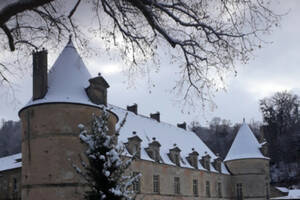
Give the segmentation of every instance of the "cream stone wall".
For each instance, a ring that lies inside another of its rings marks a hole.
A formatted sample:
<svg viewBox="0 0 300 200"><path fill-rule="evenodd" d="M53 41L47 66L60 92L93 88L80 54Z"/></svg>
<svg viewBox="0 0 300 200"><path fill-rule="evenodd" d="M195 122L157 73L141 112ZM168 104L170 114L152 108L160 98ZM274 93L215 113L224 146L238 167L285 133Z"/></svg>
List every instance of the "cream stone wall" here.
<svg viewBox="0 0 300 200"><path fill-rule="evenodd" d="M45 104L28 107L20 111L20 117L22 121L22 160L23 164L22 171L22 200L66 200L64 199L77 200L82 199L86 186L84 182L81 178L75 171L73 164L80 166L80 159L85 159L84 151L85 147L80 141L78 136L79 132L78 124L83 124L89 127L92 118L92 114L100 115L101 111L99 108L85 105L56 103L57 104ZM226 164L233 175L228 175L202 170L173 166L145 160L137 160L132 163L129 171L136 172L141 172L141 191L137 199L152 200L177 200L184 199L188 200L205 199L236 199L236 183L243 183L244 199L266 199L266 184L269 180L269 171L268 160L264 159L242 159L240 160L228 161ZM159 194L153 192L153 175L160 175L160 190ZM110 134L114 134L115 130L115 125L118 119L114 114L110 114L109 123ZM180 194L175 194L174 189L174 177L180 177ZM198 197L193 196L193 179L198 180ZM210 197L206 197L206 181L210 182ZM222 197L218 197L217 183L221 183Z"/></svg>
<svg viewBox="0 0 300 200"><path fill-rule="evenodd" d="M12 199L17 200L21 199L21 177L20 168L16 168L18 169L14 169L0 172L0 200L7 200ZM16 183L13 182L17 181L16 182Z"/></svg>
<svg viewBox="0 0 300 200"><path fill-rule="evenodd" d="M80 166L80 159L85 159L84 151L86 147L81 142L78 136L79 132L78 124L85 124L88 128L92 119L92 114L100 115L102 111L98 108L89 106L74 104L43 104L26 108L20 112L20 116L22 123L22 161L23 165L22 170L22 200L49 200L82 199L82 195L84 190L84 181L76 172L72 165ZM115 130L115 125L117 121L117 117L111 113L109 120L109 128L112 135Z"/></svg>
<svg viewBox="0 0 300 200"><path fill-rule="evenodd" d="M241 183L243 186L243 197L246 199L250 199L257 200L266 199L267 195L267 189L270 194L269 188L270 188L269 181L270 183L269 176L269 160L265 159L241 159L239 160L235 160L226 162L227 165L232 174L232 184L235 189L237 183ZM236 192L234 192L232 197L236 198Z"/></svg>
<svg viewBox="0 0 300 200"><path fill-rule="evenodd" d="M152 200L157 199L155 200L185 199L189 200L196 199L207 199L205 187L206 181L210 181L210 190L211 196L209 199L230 199L232 195L231 182L231 176L229 175L222 174L200 170L173 166L144 160L138 160L133 162L130 168L131 171L139 172L142 174L141 181L141 192L138 196L138 199ZM160 191L159 195L153 192L153 175L160 175ZM174 177L180 177L180 195L174 193ZM193 179L198 179L198 197L194 197L193 192ZM222 186L222 197L220 198L218 196L217 189L217 185L219 181Z"/></svg>

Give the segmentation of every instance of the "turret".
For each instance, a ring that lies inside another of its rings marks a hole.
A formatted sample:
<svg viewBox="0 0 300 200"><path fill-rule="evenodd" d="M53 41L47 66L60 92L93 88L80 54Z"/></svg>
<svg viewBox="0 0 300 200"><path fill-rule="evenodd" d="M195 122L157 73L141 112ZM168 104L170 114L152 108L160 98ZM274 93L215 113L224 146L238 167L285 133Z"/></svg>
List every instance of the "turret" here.
<svg viewBox="0 0 300 200"><path fill-rule="evenodd" d="M261 147L253 133L249 127L244 121L239 130L224 161L227 166L229 170L233 175L233 186L235 191L234 196L237 199L242 199L246 197L250 199L266 199L269 193L269 158L265 157L260 150Z"/></svg>
<svg viewBox="0 0 300 200"><path fill-rule="evenodd" d="M72 166L73 165L80 166L81 159L87 161L84 153L86 148L80 141L78 136L80 131L78 125L83 124L89 127L93 114L101 115L102 111L102 106L98 106L98 104L106 105L106 91L108 85L102 76L92 78L71 40L70 40L55 62L47 75L47 51L33 52L33 99L18 112L22 123L22 200L63 200L68 199L77 200L82 199L84 192L84 187L85 182ZM115 114L110 113L108 121L109 133L114 135L117 118ZM86 93L85 88L88 88Z"/></svg>

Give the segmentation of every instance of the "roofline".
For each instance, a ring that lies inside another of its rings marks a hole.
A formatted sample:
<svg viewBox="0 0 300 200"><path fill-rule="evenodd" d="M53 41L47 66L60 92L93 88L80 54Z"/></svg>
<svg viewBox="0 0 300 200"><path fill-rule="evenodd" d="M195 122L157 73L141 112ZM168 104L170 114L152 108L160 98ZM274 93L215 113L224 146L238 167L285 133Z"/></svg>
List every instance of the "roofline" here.
<svg viewBox="0 0 300 200"><path fill-rule="evenodd" d="M15 170L21 168L22 168L22 164L20 167L16 167L8 169L0 170L0 177L2 172L3 172Z"/></svg>
<svg viewBox="0 0 300 200"><path fill-rule="evenodd" d="M186 169L197 171L205 172L210 173L220 174L222 175L231 176L231 175L228 170L228 174L223 172L220 172L216 170L217 171L213 171L205 169L197 169L193 167L179 166L171 164L161 162L157 162L153 160L149 160L140 158L138 159L136 159L135 162L140 161L142 161L154 163L164 165L175 167ZM127 157L131 157L133 156L124 155Z"/></svg>
<svg viewBox="0 0 300 200"><path fill-rule="evenodd" d="M30 107L38 106L46 104L70 104L79 105L83 105L96 108L103 110L103 108L101 106L89 104L80 103L68 102L41 102L43 103L32 104L24 107L19 110L18 115L20 118L20 113L25 109L29 108ZM119 119L119 118L117 114L116 114L112 111L108 109L107 111L114 115L116 118L118 123Z"/></svg>
<svg viewBox="0 0 300 200"><path fill-rule="evenodd" d="M259 157L253 157L251 158L239 158L227 160L222 161L224 162L224 163L237 160L242 160L255 159L270 160L270 158L266 157L257 158Z"/></svg>

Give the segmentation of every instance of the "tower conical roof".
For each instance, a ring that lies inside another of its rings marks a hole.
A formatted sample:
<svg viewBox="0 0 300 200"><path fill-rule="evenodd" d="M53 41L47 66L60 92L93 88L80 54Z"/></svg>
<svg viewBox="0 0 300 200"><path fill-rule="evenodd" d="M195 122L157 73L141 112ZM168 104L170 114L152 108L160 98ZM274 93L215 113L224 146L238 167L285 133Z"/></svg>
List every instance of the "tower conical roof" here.
<svg viewBox="0 0 300 200"><path fill-rule="evenodd" d="M243 122L235 138L227 155L224 161L237 160L237 159L254 158L260 158L269 159L266 157L264 157L260 151L260 147L261 147L253 133L249 127L245 122Z"/></svg>
<svg viewBox="0 0 300 200"><path fill-rule="evenodd" d="M94 105L89 99L84 89L89 86L89 79L92 77L82 60L79 54L73 44L71 38L70 40L61 53L48 73L48 90L44 98L36 100L35 101L31 100L25 107L37 104L50 103L76 103L83 104Z"/></svg>

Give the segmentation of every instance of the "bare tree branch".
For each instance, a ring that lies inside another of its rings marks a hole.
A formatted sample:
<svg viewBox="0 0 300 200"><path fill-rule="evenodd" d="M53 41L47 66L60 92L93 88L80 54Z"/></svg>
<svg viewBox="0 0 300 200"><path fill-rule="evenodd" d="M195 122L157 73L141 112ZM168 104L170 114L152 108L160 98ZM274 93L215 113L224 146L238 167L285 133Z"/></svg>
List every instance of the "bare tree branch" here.
<svg viewBox="0 0 300 200"><path fill-rule="evenodd" d="M183 100L192 102L194 97L206 101L210 99L212 90L217 90L220 84L224 82L224 74L230 72L236 73L235 66L236 62L246 63L254 50L261 47L263 35L270 32L279 22L281 16L273 13L269 8L270 0L238 0L144 0L94 0L88 1L76 0L75 4L71 6L62 0L20 0L8 4L0 10L0 37L5 37L0 42L0 48L4 49L8 46L10 51L25 51L34 48L39 48L46 43L55 42L54 48L71 34L79 41L82 46L86 45L86 37L83 33L83 29L77 21L75 13L82 9L79 5L84 3L90 6L98 21L99 27L90 27L91 31L102 34L108 42L113 41L114 45L118 45L121 56L130 66L129 71L137 71L138 66L142 68L149 58L155 58L157 46L162 46L161 42L164 41L176 51L170 56L177 60L182 73L175 87L178 90L183 91ZM103 25L107 23L112 26Z"/></svg>
<svg viewBox="0 0 300 200"><path fill-rule="evenodd" d="M6 35L8 39L9 46L11 51L14 51L15 49L13 36L12 36L10 31L6 25L4 23L1 27L2 29Z"/></svg>

